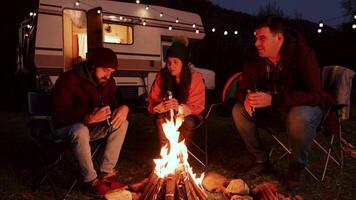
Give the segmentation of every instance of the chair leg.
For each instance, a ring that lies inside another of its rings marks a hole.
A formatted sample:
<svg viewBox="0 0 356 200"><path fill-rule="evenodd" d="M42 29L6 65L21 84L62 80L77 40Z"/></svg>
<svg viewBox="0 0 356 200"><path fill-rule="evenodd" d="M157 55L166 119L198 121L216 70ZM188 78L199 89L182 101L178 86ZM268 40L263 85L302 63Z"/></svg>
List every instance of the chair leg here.
<svg viewBox="0 0 356 200"><path fill-rule="evenodd" d="M205 123L204 128L205 142L205 165L208 166L208 133L207 126Z"/></svg>

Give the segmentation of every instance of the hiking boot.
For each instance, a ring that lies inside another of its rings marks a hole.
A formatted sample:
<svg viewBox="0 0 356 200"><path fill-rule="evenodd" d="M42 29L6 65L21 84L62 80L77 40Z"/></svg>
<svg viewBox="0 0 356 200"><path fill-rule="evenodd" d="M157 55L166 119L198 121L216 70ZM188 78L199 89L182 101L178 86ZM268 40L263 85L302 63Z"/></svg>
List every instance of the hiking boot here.
<svg viewBox="0 0 356 200"><path fill-rule="evenodd" d="M114 178L118 173L118 172L119 171L115 170L110 173L106 173L102 172L99 173L98 178L113 190L116 189L121 188L125 186L126 185L118 181Z"/></svg>
<svg viewBox="0 0 356 200"><path fill-rule="evenodd" d="M259 162L255 162L245 174L243 177L243 179L254 179L264 173L274 173L274 171L268 161L260 163Z"/></svg>
<svg viewBox="0 0 356 200"><path fill-rule="evenodd" d="M305 165L300 163L291 163L289 164L288 173L284 181L284 184L287 190L290 191L294 191L299 192L303 191L304 187L305 181L304 173Z"/></svg>

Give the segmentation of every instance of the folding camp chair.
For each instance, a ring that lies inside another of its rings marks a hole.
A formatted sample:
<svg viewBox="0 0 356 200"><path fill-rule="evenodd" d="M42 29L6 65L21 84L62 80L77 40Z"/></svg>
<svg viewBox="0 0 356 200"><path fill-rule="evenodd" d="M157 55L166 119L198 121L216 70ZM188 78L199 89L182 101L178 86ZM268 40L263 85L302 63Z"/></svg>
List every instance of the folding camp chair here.
<svg viewBox="0 0 356 200"><path fill-rule="evenodd" d="M58 192L50 175L58 165L63 159L65 152L71 149L69 143L63 140L54 140L51 136L51 134L54 130L52 123L50 108L51 106L51 93L47 92L28 92L28 110L31 116L29 124L31 136L34 145L35 155L38 156L42 164L43 170L44 172L36 176L34 172L32 187L35 191L37 189L47 180L50 185L53 194L55 199L67 199L78 182L79 178L77 177L74 179L69 188L66 192L62 198L60 196ZM90 142L93 147L92 158L96 161L95 157L98 153L100 148L106 140L106 138L101 140Z"/></svg>
<svg viewBox="0 0 356 200"><path fill-rule="evenodd" d="M216 106L220 105L220 103L214 103L207 107L203 113L203 115L196 127L192 128L196 130L202 129L202 131L204 135L204 141L203 145L199 145L198 143L191 140L191 146L192 146L198 150L199 154L203 155L204 159L200 159L196 152L195 154L190 150L192 149L188 149L188 152L190 156L191 156L204 167L206 167L208 164L208 130L207 123L206 123L213 110Z"/></svg>

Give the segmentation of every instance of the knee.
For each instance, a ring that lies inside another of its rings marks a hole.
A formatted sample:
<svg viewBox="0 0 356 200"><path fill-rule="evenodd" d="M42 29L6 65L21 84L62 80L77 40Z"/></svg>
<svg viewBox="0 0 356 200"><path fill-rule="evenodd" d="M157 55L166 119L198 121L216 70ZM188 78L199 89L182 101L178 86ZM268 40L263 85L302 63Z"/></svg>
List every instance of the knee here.
<svg viewBox="0 0 356 200"><path fill-rule="evenodd" d="M288 113L287 119L287 123L290 124L304 125L305 124L313 121L313 117L312 113L308 110L306 106L296 106L298 107L293 107Z"/></svg>
<svg viewBox="0 0 356 200"><path fill-rule="evenodd" d="M72 137L70 138L71 142L75 143L81 141L79 142L88 141L89 143L90 138L89 131L88 127L81 123L77 123L75 124L74 124L71 130L70 129L71 133L70 136Z"/></svg>
<svg viewBox="0 0 356 200"><path fill-rule="evenodd" d="M187 128L191 128L191 129L196 127L198 123L199 120L198 117L197 117L193 115L188 115L190 116L186 116L183 123L183 127Z"/></svg>
<svg viewBox="0 0 356 200"><path fill-rule="evenodd" d="M238 103L237 103L233 106L232 111L232 116L234 120L240 120L244 117L243 113L244 115L244 109L245 109L242 104Z"/></svg>

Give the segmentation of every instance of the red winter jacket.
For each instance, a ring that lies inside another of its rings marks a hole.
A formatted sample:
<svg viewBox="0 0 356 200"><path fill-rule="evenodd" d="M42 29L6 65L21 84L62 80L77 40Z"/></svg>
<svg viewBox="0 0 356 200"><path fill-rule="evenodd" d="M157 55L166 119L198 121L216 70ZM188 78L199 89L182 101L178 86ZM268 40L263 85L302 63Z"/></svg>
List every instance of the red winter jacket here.
<svg viewBox="0 0 356 200"><path fill-rule="evenodd" d="M109 105L113 109L117 107L116 94L116 87L114 79L110 78L107 84L103 87L96 85L91 76L92 70L88 64L85 62L75 68L60 75L53 88L52 93L52 111L54 127L59 128L76 123L83 123L86 116L87 115L93 112L94 108L103 106L104 105Z"/></svg>
<svg viewBox="0 0 356 200"><path fill-rule="evenodd" d="M189 89L189 93L188 97L187 102L183 103L185 104L189 107L194 115L198 115L204 110L205 104L205 87L202 74L198 72L192 71L192 75L191 82ZM154 114L153 108L159 103L162 101L161 98L161 88L162 80L161 75L162 74L158 73L153 84L151 88L150 94L148 99L149 103L148 110L150 113Z"/></svg>

